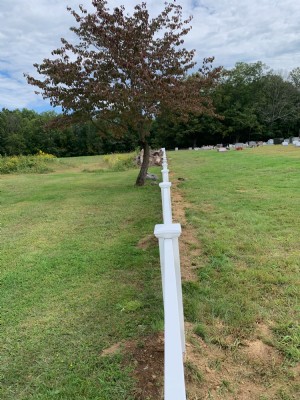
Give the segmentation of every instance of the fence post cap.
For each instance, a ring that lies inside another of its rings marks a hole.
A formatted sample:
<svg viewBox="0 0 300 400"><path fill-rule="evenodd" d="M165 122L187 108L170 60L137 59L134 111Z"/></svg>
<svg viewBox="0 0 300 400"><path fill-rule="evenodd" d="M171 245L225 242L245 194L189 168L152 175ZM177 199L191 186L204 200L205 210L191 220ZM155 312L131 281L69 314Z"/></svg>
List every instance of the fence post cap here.
<svg viewBox="0 0 300 400"><path fill-rule="evenodd" d="M176 224L159 224L155 225L154 235L158 238L171 239L175 238L180 236L181 232L181 225L178 223L174 223Z"/></svg>
<svg viewBox="0 0 300 400"><path fill-rule="evenodd" d="M159 182L159 187L164 189L165 188L170 188L172 184L170 183L172 182L161 182L160 184Z"/></svg>

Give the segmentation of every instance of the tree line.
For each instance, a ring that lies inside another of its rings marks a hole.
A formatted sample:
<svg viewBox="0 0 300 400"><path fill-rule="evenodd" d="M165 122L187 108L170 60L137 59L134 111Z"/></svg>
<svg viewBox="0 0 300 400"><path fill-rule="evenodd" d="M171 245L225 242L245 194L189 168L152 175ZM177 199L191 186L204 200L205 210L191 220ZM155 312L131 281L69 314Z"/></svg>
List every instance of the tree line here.
<svg viewBox="0 0 300 400"><path fill-rule="evenodd" d="M299 136L300 128L300 67L296 68L285 74L272 70L260 61L255 63L249 63L237 62L235 67L229 70L224 69L217 86L210 92L217 117L191 114L187 121L174 124L169 117L173 110L166 110L153 122L153 142L171 148L178 146L183 147L210 145L221 143L230 143L265 140L272 138L287 138L293 136Z"/></svg>
<svg viewBox="0 0 300 400"><path fill-rule="evenodd" d="M149 141L152 147L164 147L168 148L198 146L209 144L243 142L251 140L266 140L270 138L279 137L285 138L293 136L299 136L300 122L300 68L295 69L285 76L272 70L260 62L252 63L245 63L239 62L231 70L224 70L216 87L212 88L210 94L213 100L216 116L190 114L184 121L174 120L173 115L179 110L166 109L157 117L153 120ZM34 154L41 150L59 157L79 156L131 151L139 146L138 138L130 129L119 137L106 131L105 135L94 122L76 123L67 127L49 126L53 119L61 117L52 111L41 113L26 109L20 110L13 110L3 109L0 113L0 155L22 155Z"/></svg>
<svg viewBox="0 0 300 400"><path fill-rule="evenodd" d="M60 157L68 157L88 155L104 154L116 152L127 152L139 146L130 133L125 134L120 141L111 135L102 136L99 132L98 128L91 122L73 124L67 127L52 126L51 122L60 118L54 111L39 113L27 109L17 110L2 109L0 113L0 153L2 156L23 155L28 155L35 154L41 151Z"/></svg>

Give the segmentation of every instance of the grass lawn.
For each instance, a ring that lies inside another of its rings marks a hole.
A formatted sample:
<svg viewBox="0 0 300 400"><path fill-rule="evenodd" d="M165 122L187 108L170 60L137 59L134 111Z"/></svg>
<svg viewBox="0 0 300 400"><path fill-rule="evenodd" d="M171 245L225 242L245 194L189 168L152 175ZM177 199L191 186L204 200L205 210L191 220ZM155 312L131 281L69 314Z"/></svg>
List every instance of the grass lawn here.
<svg viewBox="0 0 300 400"><path fill-rule="evenodd" d="M300 387L295 376L296 363L300 361L300 310L299 306L300 290L299 280L300 264L300 243L299 238L300 216L300 149L292 147L272 146L224 153L213 151L190 151L168 152L174 181L179 177L186 179L179 184L189 205L186 211L188 223L194 226L201 251L201 255L192 261L196 268L196 281L184 282L184 302L186 319L194 325L194 332L208 343L234 351L252 343L258 339L278 350L283 358L281 365L275 368L271 363L257 369L256 379L261 379L267 386L271 381L279 385L277 392L271 397L249 397L255 399L294 399L300 397ZM271 380L265 377L270 372Z"/></svg>
<svg viewBox="0 0 300 400"><path fill-rule="evenodd" d="M146 250L136 247L139 240L152 233L155 223L161 222L161 212L159 188L149 185L142 188L133 187L138 170L122 172L107 172L99 171L103 165L102 157L80 157L62 160L56 167L56 172L45 174L4 175L0 177L1 231L0 253L1 305L1 327L0 398L4 400L38 399L91 400L133 399L134 382L129 371L133 366L124 367L121 354L114 354L108 357L101 357L102 350L122 340L134 339L139 340L148 334L162 328L163 321L158 250L156 244Z"/></svg>
<svg viewBox="0 0 300 400"><path fill-rule="evenodd" d="M138 170L119 172L105 171L102 156L61 159L49 174L0 175L0 243L1 323L0 398L6 400L133 400L135 382L132 376L134 361L125 363L121 352L102 357L102 351L119 342L132 340L142 345L146 335L163 330L163 313L158 248L154 240L146 249L136 245L140 240L152 234L155 223L161 223L161 204L159 187L149 184L141 188L133 187ZM225 153L213 151L190 151L168 152L172 181L182 178L178 183L187 205L187 223L183 230L193 225L197 240L191 244L191 264L195 273L195 279L183 282L185 316L193 332L188 338L191 345L198 346L200 360L210 356L201 367L187 362L186 369L194 378L194 393L188 381L189 400L207 399L284 400L298 399L300 388L296 379L300 337L299 326L300 206L300 148L272 146ZM257 342L265 350L277 352L279 358L251 359L247 351ZM250 397L239 397L238 386L245 386L251 381ZM196 256L193 247L199 247L201 255Z"/></svg>

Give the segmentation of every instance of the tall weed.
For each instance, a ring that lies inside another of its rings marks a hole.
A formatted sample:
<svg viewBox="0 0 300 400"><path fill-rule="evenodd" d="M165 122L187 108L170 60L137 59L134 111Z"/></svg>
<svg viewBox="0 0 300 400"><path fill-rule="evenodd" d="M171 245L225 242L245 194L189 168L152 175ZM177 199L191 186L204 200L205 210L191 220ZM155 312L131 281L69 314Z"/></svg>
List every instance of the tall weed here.
<svg viewBox="0 0 300 400"><path fill-rule="evenodd" d="M52 171L49 165L55 158L55 156L39 151L39 153L35 155L23 156L0 156L0 174L25 173L44 173Z"/></svg>
<svg viewBox="0 0 300 400"><path fill-rule="evenodd" d="M135 167L135 159L136 153L132 152L133 153L119 154L115 154L105 155L103 158L109 169L113 171L124 171Z"/></svg>

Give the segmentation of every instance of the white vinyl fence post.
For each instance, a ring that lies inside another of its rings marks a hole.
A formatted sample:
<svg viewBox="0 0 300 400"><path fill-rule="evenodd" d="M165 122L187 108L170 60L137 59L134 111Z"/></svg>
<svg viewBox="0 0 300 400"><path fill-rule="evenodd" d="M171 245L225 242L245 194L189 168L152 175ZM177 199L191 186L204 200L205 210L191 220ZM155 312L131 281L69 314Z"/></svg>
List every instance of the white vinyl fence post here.
<svg viewBox="0 0 300 400"><path fill-rule="evenodd" d="M163 178L163 182L169 182L169 170L168 168L164 168L161 170Z"/></svg>
<svg viewBox="0 0 300 400"><path fill-rule="evenodd" d="M177 289L178 307L180 323L181 342L182 348L182 353L185 353L185 341L184 320L183 299L182 295L182 291L181 274L180 263L179 246L178 237L174 237L173 239L174 259L175 265L176 281Z"/></svg>
<svg viewBox="0 0 300 400"><path fill-rule="evenodd" d="M163 244L164 250L163 258L164 268L164 304L165 326L165 400L186 400L183 359L180 314L178 294L178 280L176 276L175 257L173 245L173 240L178 238L181 232L181 228L180 224L163 224L155 226L155 236L160 239L164 240Z"/></svg>
<svg viewBox="0 0 300 400"><path fill-rule="evenodd" d="M162 283L163 301L165 298L164 279L165 275L165 271L164 256L164 240L161 236L159 239L159 249L160 259L161 273L162 279Z"/></svg>
<svg viewBox="0 0 300 400"><path fill-rule="evenodd" d="M171 197L170 192L171 183L169 182L161 182L159 185L161 189L162 199L163 220L164 224L171 224L172 222Z"/></svg>

